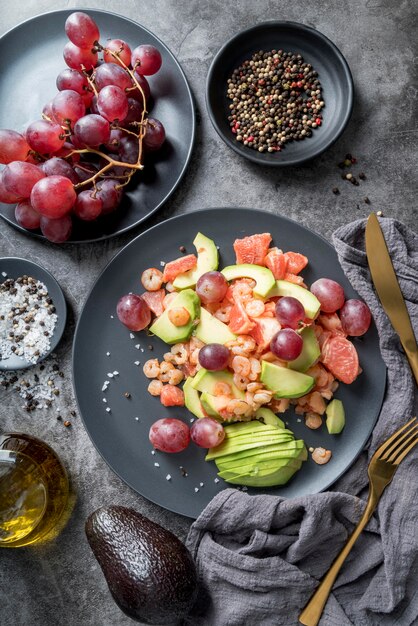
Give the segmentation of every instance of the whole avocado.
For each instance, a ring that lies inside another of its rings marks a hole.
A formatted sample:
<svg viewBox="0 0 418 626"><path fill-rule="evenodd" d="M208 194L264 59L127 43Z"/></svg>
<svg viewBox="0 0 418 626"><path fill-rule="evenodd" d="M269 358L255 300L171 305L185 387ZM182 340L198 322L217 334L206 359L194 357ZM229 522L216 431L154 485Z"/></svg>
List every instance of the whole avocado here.
<svg viewBox="0 0 418 626"><path fill-rule="evenodd" d="M190 553L181 541L173 534L156 523L130 508L112 505L100 508L91 514L86 521L85 532L91 548L102 569L113 598L123 612L133 619L148 624L168 625L176 623L187 615L197 596L197 576L195 566Z"/></svg>

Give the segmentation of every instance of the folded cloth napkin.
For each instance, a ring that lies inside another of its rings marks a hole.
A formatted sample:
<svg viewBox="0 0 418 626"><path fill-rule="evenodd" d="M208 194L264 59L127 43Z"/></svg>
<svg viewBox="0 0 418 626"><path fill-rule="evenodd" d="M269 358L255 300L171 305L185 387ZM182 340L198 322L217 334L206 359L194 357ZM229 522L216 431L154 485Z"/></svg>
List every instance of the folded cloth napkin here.
<svg viewBox="0 0 418 626"><path fill-rule="evenodd" d="M187 544L195 558L201 582L199 599L185 624L221 626L287 626L298 624L298 615L356 525L364 508L367 495L367 464L377 447L393 432L413 416L416 399L416 386L398 338L383 310L372 287L365 252L365 220L360 220L341 228L334 233L333 239L341 265L352 285L370 307L379 333L381 353L388 369L387 389L380 416L368 445L351 469L334 486L329 492L289 499L266 495L251 496L235 489L225 489L214 498L190 529ZM320 626L411 626L418 623L418 449L414 450L402 463L389 487L383 495L376 513L358 540L339 575L320 622ZM402 291L406 300L415 334L418 335L418 237L401 223L391 219L380 219L381 223Z"/></svg>

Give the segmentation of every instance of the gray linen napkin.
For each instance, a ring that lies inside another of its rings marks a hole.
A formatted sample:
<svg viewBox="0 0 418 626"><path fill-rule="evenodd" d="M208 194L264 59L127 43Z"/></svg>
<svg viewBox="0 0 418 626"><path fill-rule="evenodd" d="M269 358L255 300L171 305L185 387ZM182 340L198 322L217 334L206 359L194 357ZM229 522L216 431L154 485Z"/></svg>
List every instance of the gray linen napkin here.
<svg viewBox="0 0 418 626"><path fill-rule="evenodd" d="M365 221L360 220L336 230L333 239L340 262L350 282L371 309L379 332L381 352L388 369L387 389L380 416L367 447L351 469L334 486L332 491L287 500L269 495L250 496L235 489L224 490L213 499L190 529L187 544L195 557L201 582L201 594L186 624L221 626L290 626L298 623L298 615L358 521L367 499L367 464L375 449L394 431L414 415L416 386L398 338L384 312L372 287L366 259L364 235ZM418 454L416 449L403 462L381 500L377 511L356 544L339 575L320 622L320 626L411 626L418 623ZM393 219L380 219L402 291L406 300L415 334L418 335L418 236Z"/></svg>

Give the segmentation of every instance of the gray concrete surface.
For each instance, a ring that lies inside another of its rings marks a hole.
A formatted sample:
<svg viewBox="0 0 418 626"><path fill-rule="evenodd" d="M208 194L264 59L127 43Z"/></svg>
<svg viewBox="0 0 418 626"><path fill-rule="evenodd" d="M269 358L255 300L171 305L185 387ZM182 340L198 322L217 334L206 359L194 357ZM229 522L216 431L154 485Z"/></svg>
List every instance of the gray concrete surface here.
<svg viewBox="0 0 418 626"><path fill-rule="evenodd" d="M52 271L63 287L72 310L64 339L58 352L66 376L58 403L64 417L75 407L70 374L71 343L75 322L92 283L111 257L142 230L170 216L212 206L233 205L259 208L288 216L329 238L335 227L368 214L370 207L361 200L367 195L372 201L371 208L400 219L411 227L417 227L417 153L418 52L416 46L418 15L413 0L354 0L347 2L297 0L293 2L241 0L237 2L170 0L84 2L85 7L108 9L138 21L162 39L179 59L191 84L200 114L196 145L192 162L183 183L161 211L142 227L108 242L61 248L43 243L20 233L1 220L0 227L0 256L16 255L33 259ZM347 59L354 75L356 94L354 113L348 128L335 146L310 165L281 171L261 168L241 159L220 141L209 121L204 102L205 77L212 58L221 45L236 32L266 19L287 19L305 22L323 32L338 45ZM185 538L190 521L150 503L130 490L107 466L93 447L78 416L72 418L72 427L66 430L50 411L38 411L29 415L21 409L21 400L13 393L0 392L0 429L33 433L51 444L60 454L69 470L78 501L70 522L56 542L42 548L3 550L0 555L0 623L4 626L121 626L133 623L114 605L100 570L87 545L83 529L86 516L98 506L115 503L133 507ZM49 10L80 6L74 1L47 0L16 2L0 1L1 33L27 18ZM368 178L359 188L343 182L336 164L348 150L355 155ZM341 188L341 196L331 193L334 186Z"/></svg>

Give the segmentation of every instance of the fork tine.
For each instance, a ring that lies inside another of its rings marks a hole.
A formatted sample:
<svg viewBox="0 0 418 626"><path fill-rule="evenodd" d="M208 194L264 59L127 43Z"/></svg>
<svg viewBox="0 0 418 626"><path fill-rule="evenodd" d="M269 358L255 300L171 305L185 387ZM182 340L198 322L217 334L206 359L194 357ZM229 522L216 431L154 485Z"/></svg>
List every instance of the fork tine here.
<svg viewBox="0 0 418 626"><path fill-rule="evenodd" d="M387 449L398 436L409 426L415 421L416 421L416 417L414 417L407 423L397 431L379 447L376 451L374 456L376 457L380 457Z"/></svg>
<svg viewBox="0 0 418 626"><path fill-rule="evenodd" d="M411 428L407 430L393 442L391 446L384 452L384 454L379 457L382 460L387 460L392 461L391 454L399 450L400 447L404 445L405 439L411 436L411 434L418 434L418 424L414 424Z"/></svg>
<svg viewBox="0 0 418 626"><path fill-rule="evenodd" d="M393 459L390 459L392 463L397 466L413 448L418 442L418 437L416 434L415 437L412 437L406 441L399 451L393 454Z"/></svg>

